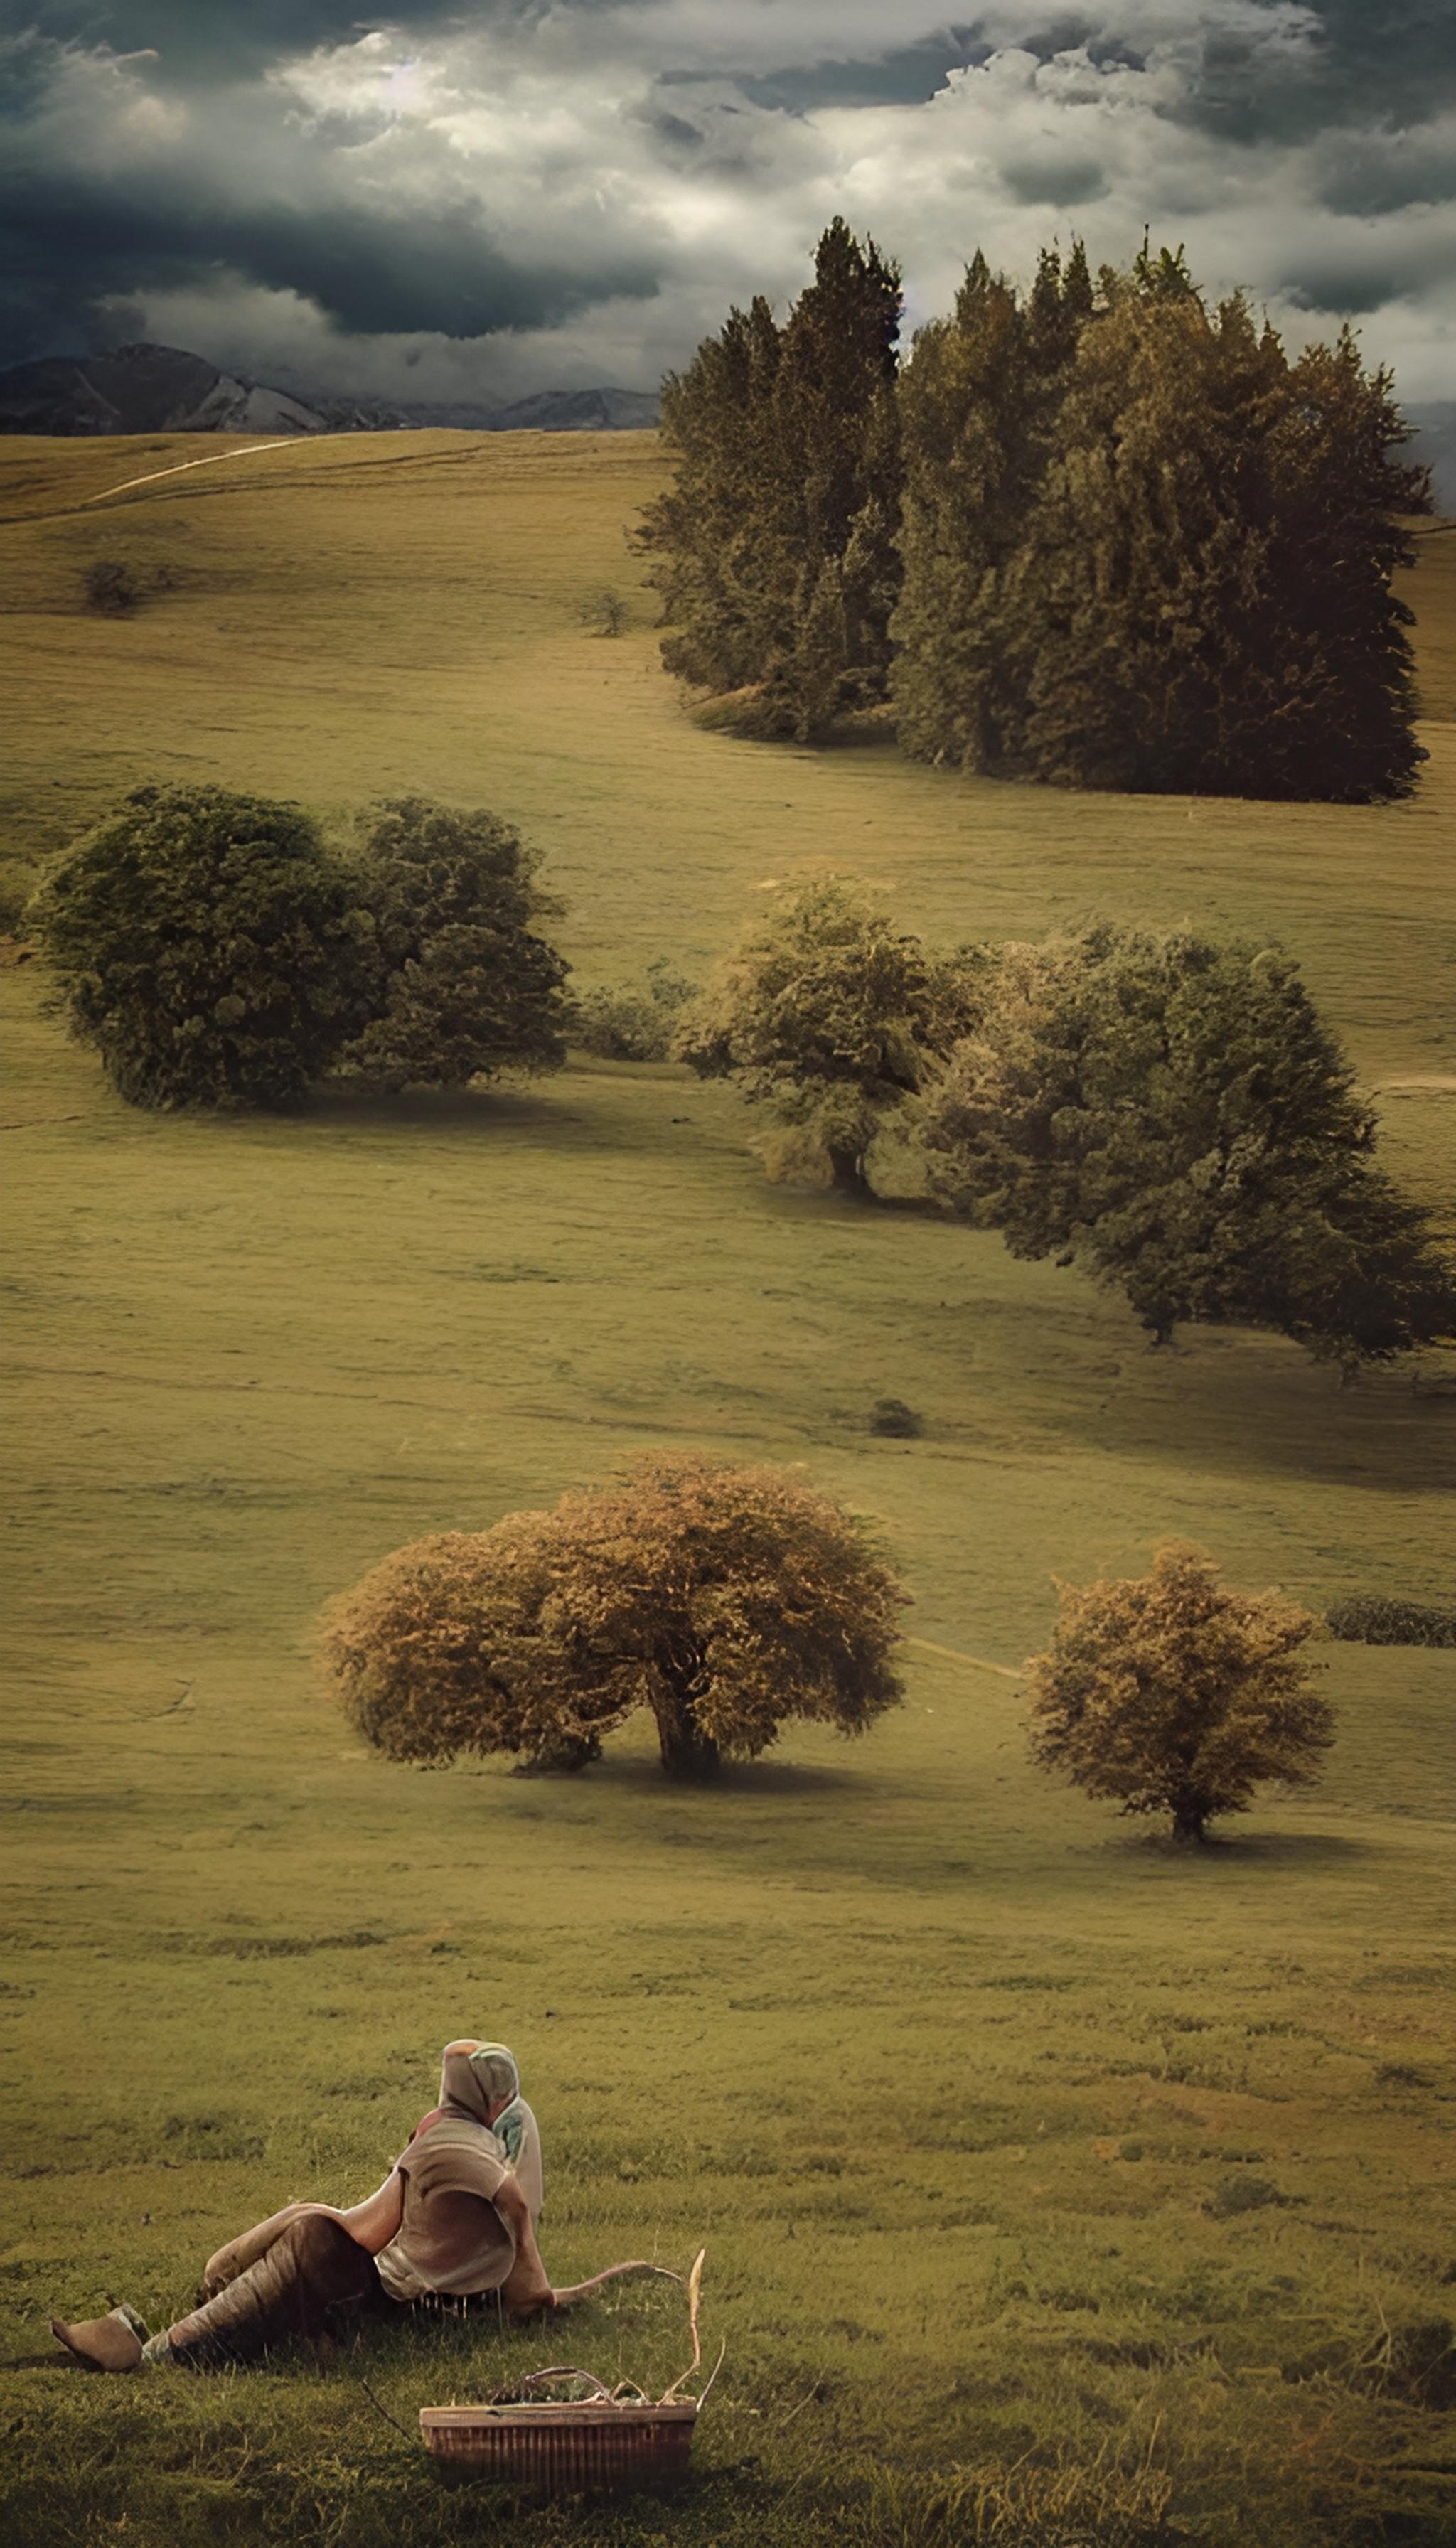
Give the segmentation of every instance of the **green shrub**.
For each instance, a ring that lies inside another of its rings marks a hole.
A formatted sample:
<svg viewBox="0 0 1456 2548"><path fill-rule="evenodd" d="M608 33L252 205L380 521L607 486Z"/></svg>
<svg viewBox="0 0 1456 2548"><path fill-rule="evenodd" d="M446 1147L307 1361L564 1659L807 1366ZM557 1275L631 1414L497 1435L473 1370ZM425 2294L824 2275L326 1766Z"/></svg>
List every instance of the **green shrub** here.
<svg viewBox="0 0 1456 2548"><path fill-rule="evenodd" d="M485 808L459 809L411 796L385 803L373 815L352 891L372 921L379 972L368 1023L340 1056L340 1071L361 1085L388 1092L413 1087L458 1087L504 1070L540 1072L558 1067L565 1058L565 961L536 930L535 923L558 907L537 883L538 859L514 830Z"/></svg>
<svg viewBox="0 0 1456 2548"><path fill-rule="evenodd" d="M1375 1645L1456 1648L1456 1607L1424 1604L1376 1593L1348 1594L1325 1614L1331 1635L1339 1640Z"/></svg>
<svg viewBox="0 0 1456 2548"><path fill-rule="evenodd" d="M614 638L620 635L628 622L628 606L622 594L613 588L605 587L584 595L579 607L579 617L582 625L594 635L605 638Z"/></svg>
<svg viewBox="0 0 1456 2548"><path fill-rule="evenodd" d="M634 1061L662 1061L670 1056L678 1015L698 993L698 986L673 970L666 958L657 958L634 980L614 985L597 985L578 994L572 1008L571 1037L581 1049L596 1057Z"/></svg>
<svg viewBox="0 0 1456 2548"><path fill-rule="evenodd" d="M71 1032L96 1048L117 1091L139 1106L287 1104L326 1070L344 1040L368 1016L377 965L372 918L360 909L353 881L326 851L314 820L299 806L219 788L147 786L136 789L102 823L52 862L30 908L30 925L54 973Z"/></svg>
<svg viewBox="0 0 1456 2548"><path fill-rule="evenodd" d="M86 607L105 615L125 615L135 609L140 591L134 570L124 561L113 559L96 559L83 571L82 584Z"/></svg>
<svg viewBox="0 0 1456 2548"><path fill-rule="evenodd" d="M916 1438L923 1432L923 1418L905 1402L891 1396L876 1401L870 1411L867 1427L871 1433L881 1437L902 1438Z"/></svg>

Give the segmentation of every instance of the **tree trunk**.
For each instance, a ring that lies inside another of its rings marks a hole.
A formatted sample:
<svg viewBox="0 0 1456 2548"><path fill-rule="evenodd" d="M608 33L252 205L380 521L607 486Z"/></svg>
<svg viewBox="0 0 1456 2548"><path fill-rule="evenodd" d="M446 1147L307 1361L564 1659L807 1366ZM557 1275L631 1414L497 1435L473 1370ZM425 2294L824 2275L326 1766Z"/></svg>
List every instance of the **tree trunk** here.
<svg viewBox="0 0 1456 2548"><path fill-rule="evenodd" d="M854 1148L830 1144L829 1149L832 1188L862 1201L873 1200L873 1192L864 1170L864 1153Z"/></svg>
<svg viewBox="0 0 1456 2548"><path fill-rule="evenodd" d="M1196 1802L1184 1802L1174 1808L1173 1835L1176 1842L1204 1846L1208 1838L1206 1809Z"/></svg>
<svg viewBox="0 0 1456 2548"><path fill-rule="evenodd" d="M698 1729L688 1704L668 1691L655 1709L663 1770L668 1776L684 1780L705 1780L715 1775L722 1765L718 1745Z"/></svg>

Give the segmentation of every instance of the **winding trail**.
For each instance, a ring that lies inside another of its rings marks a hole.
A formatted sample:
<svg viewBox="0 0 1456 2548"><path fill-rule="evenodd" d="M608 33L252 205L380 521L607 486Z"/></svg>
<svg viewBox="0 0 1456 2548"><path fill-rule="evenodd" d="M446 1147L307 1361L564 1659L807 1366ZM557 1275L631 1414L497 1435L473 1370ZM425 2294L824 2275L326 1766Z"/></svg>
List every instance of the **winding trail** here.
<svg viewBox="0 0 1456 2548"><path fill-rule="evenodd" d="M341 438L340 431L329 433L286 436L233 450L212 453L123 482L82 500L77 509L98 503L124 492L187 471L280 448L312 447L326 439Z"/></svg>

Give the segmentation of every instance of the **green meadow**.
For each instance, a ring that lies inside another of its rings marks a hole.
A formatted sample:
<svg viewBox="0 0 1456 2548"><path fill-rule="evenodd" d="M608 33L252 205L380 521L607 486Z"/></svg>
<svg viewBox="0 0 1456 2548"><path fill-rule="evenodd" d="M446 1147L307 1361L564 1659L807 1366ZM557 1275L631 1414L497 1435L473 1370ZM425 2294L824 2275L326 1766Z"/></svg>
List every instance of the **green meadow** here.
<svg viewBox="0 0 1456 2548"><path fill-rule="evenodd" d="M1057 1577L1135 1571L1171 1534L1322 1609L1349 1590L1449 1597L1456 1354L1345 1388L1278 1338L1211 1329L1154 1353L1115 1297L937 1220L765 1182L738 1099L674 1067L588 1062L531 1086L384 1103L327 1096L299 1118L149 1116L127 1109L46 1011L36 963L5 966L7 1528L0 2419L5 2534L24 2548L369 2548L525 2542L1142 2548L1155 2540L1436 2548L1456 2531L1456 2051L1451 2021L1456 1652L1322 1647L1340 1735L1318 1790L1277 1795L1191 1858L1029 1768L1016 1670L1047 1637ZM622 534L662 472L655 436L361 435L220 460L88 504L122 480L197 456L196 438L0 444L0 880L9 883L142 778L203 779L304 799L330 823L406 789L494 807L539 845L581 981L619 979L659 954L699 973L775 882L834 866L881 884L908 924L945 939L1032 934L1091 913L1265 932L1293 949L1380 1105L1391 1165L1449 1216L1456 1102L1456 531L1425 530L1412 579L1430 760L1417 797L1387 810L1071 795L949 777L868 744L820 753L748 745L694 726L658 668L652 604ZM402 1540L548 1502L657 1443L793 1463L874 1520L913 1588L903 1707L854 1745L805 1728L708 1792L666 1787L642 1729L578 1780L392 1768L365 1752L318 1688L311 1654L319 1605ZM216 2379L94 2380L51 2349L45 2320L128 2299L164 2324L220 2239L292 2196L357 2200L432 2102L438 2046L465 2031L512 2044L547 2145L543 2255L559 2283L635 2253L682 2268L706 2244L705 2341L728 2349L679 2504L540 2508L440 2486L412 2437L419 2406L482 2395L544 2359L664 2384L687 2362L681 2298L632 2284L561 2327L502 2334L487 2315L420 2324L358 2353ZM131 619L87 614L79 578L98 555L167 579ZM585 631L581 598L607 583L630 604L620 638ZM868 1432L881 1396L923 1414L915 1441Z"/></svg>

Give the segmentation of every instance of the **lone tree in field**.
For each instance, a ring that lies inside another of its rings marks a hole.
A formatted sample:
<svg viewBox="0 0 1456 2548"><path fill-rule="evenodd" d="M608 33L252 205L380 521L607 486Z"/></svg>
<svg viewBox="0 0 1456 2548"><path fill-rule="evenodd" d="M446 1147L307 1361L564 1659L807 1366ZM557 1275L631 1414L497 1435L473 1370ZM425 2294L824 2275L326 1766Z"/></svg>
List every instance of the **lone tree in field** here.
<svg viewBox="0 0 1456 2548"><path fill-rule="evenodd" d="M790 1718L811 1719L857 1734L898 1701L896 1609L908 1598L859 1521L783 1468L729 1468L695 1456L652 1455L637 1462L622 1485L567 1497L551 1511L513 1514L484 1533L434 1535L396 1552L331 1607L324 1629L323 1660L348 1715L370 1742L396 1761L444 1762L461 1753L515 1754L543 1768L579 1768L598 1756L603 1737L639 1708L655 1717L664 1769L671 1776L706 1777L725 1760L757 1758Z"/></svg>
<svg viewBox="0 0 1456 2548"><path fill-rule="evenodd" d="M351 1079L390 1092L412 1086L459 1086L501 1070L540 1071L561 1066L569 1012L562 989L569 967L533 925L559 908L537 885L537 860L514 830L484 809L459 810L418 798L404 798L380 807L368 829L356 890L373 919L379 970L369 1021L341 1056L340 1067Z"/></svg>
<svg viewBox="0 0 1456 2548"><path fill-rule="evenodd" d="M375 972L374 926L347 871L328 853L312 818L299 806L209 787L143 786L51 864L29 911L29 923L57 979L62 1004L75 1037L94 1046L119 1093L139 1106L288 1104L322 1073L368 1013Z"/></svg>
<svg viewBox="0 0 1456 2548"><path fill-rule="evenodd" d="M897 927L871 894L845 878L830 876L784 894L717 968L699 1000L684 1012L674 1049L702 1077L732 1077L750 1103L763 1106L786 1135L771 1161L777 1173L818 1168L838 1190L864 1197L870 1193L865 1156L881 1125L915 1093L974 1018L979 961L974 955L943 957Z"/></svg>
<svg viewBox="0 0 1456 2548"><path fill-rule="evenodd" d="M1005 949L981 988L981 1014L926 1096L919 1121L933 1191L979 1226L1000 1228L1014 1255L1078 1263L1121 1290L1157 1343L1186 1320L1270 1326L1349 1372L1456 1332L1456 1279L1435 1241L1428 1214L1401 1195L1374 1161L1376 1120L1289 956L1255 942L1216 942L1185 932L1156 936L1101 924L1073 936Z"/></svg>
<svg viewBox="0 0 1456 2548"><path fill-rule="evenodd" d="M1191 1545L1173 1542L1158 1549L1147 1578L1060 1588L1060 1608L1051 1648L1029 1663L1032 1756L1095 1797L1118 1800L1127 1814L1168 1814L1177 1840L1202 1843L1216 1817L1246 1811L1261 1782L1309 1785L1333 1736L1333 1711L1313 1685L1313 1668L1300 1651L1319 1626L1313 1614L1274 1592L1242 1594L1223 1585L1217 1563Z"/></svg>

